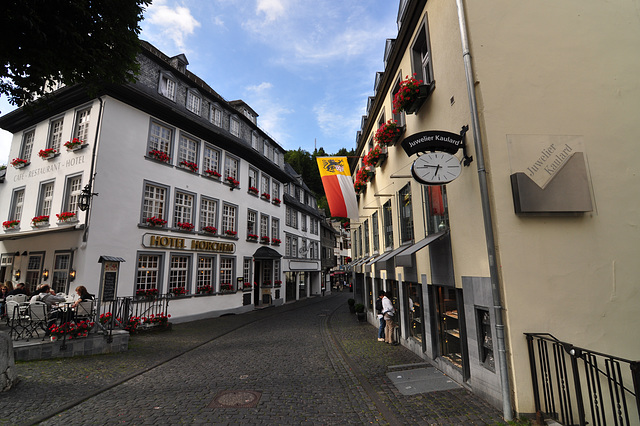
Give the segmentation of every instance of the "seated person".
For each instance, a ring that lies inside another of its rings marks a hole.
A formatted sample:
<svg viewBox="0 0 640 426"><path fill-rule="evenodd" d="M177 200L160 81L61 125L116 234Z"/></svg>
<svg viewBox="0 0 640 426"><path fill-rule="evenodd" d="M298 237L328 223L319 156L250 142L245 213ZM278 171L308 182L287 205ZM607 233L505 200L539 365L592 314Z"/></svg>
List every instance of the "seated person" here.
<svg viewBox="0 0 640 426"><path fill-rule="evenodd" d="M90 301L94 299L92 295L88 293L87 288L83 286L79 286L75 289L77 296L78 294L78 299L73 303L72 308L76 308L79 304L80 302L85 301Z"/></svg>
<svg viewBox="0 0 640 426"><path fill-rule="evenodd" d="M53 306L58 303L65 302L66 300L64 296L56 296L55 291L52 290L49 285L45 284L38 289L39 293L35 295L31 298L30 302L39 301L45 303L47 307L48 315L49 319L46 336L49 332L49 327L53 324L59 319L64 318L65 312L59 309L54 309Z"/></svg>
<svg viewBox="0 0 640 426"><path fill-rule="evenodd" d="M13 295L24 294L28 296L29 296L29 294L26 288L24 283L18 283L14 289L10 291L9 291L8 295Z"/></svg>

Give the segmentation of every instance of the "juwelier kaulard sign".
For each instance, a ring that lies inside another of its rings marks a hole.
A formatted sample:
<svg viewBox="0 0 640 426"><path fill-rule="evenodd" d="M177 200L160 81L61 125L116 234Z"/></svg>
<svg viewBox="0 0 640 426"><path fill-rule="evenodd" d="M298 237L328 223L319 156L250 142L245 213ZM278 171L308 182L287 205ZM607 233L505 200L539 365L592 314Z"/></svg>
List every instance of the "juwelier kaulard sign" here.
<svg viewBox="0 0 640 426"><path fill-rule="evenodd" d="M516 214L557 214L561 213L572 214L593 211L590 176L587 165L583 136L561 135L507 135L507 142L511 172L511 181L514 204Z"/></svg>

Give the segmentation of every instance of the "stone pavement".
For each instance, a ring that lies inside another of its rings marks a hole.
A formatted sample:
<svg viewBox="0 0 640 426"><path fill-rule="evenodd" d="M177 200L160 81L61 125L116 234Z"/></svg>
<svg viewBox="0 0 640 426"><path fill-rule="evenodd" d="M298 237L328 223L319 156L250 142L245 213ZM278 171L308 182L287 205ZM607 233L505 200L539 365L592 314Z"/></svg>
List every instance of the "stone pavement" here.
<svg viewBox="0 0 640 426"><path fill-rule="evenodd" d="M403 368L424 367L423 360L401 346L392 346L376 340L376 327L366 323L358 323L345 302L353 293L335 293L324 297L315 297L278 307L258 310L246 314L222 317L174 325L172 331L132 335L129 352L114 354L17 363L20 383L13 389L0 395L0 424L57 424L74 425L97 424L296 424L309 425L340 424L495 425L503 423L499 411L462 388L414 395L402 395L386 374L399 366Z"/></svg>

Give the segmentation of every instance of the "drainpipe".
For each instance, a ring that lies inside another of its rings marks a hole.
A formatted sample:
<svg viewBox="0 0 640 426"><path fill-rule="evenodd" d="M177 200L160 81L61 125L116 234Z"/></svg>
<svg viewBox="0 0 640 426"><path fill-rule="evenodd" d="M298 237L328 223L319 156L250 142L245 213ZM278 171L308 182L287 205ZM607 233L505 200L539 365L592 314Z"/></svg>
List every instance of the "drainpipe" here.
<svg viewBox="0 0 640 426"><path fill-rule="evenodd" d="M480 190L487 250L489 263L496 328L496 340L498 360L501 381L503 408L503 416L506 421L514 420L511 403L511 392L507 364L504 333L503 311L501 303L501 291L499 274L496 262L496 253L491 209L488 190L481 135L479 128L479 119L471 59L463 0L456 0L461 37L463 56L471 115Z"/></svg>
<svg viewBox="0 0 640 426"><path fill-rule="evenodd" d="M104 106L102 97L99 97L100 107L98 116L98 120L96 128L96 132L93 145L89 178L90 189L89 192L92 193L95 165L97 149L98 138L100 130L101 120L103 112L103 106ZM92 196L90 199L90 207L87 211L85 222L85 229L84 229L82 242L85 243L87 242L88 236L89 225L92 207Z"/></svg>

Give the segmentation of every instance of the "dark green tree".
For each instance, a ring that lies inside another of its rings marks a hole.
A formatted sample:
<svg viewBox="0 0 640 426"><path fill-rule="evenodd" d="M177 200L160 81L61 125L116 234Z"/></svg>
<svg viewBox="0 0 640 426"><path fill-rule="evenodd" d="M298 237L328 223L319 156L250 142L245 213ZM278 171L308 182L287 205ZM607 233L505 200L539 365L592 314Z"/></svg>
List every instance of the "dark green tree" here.
<svg viewBox="0 0 640 426"><path fill-rule="evenodd" d="M139 23L150 0L3 0L0 10L0 63L0 96L7 96L10 103L21 106L45 94L54 82L60 82L68 86L80 83L85 84L90 93L109 83L120 84L133 81L139 68L135 58L139 48Z"/></svg>

